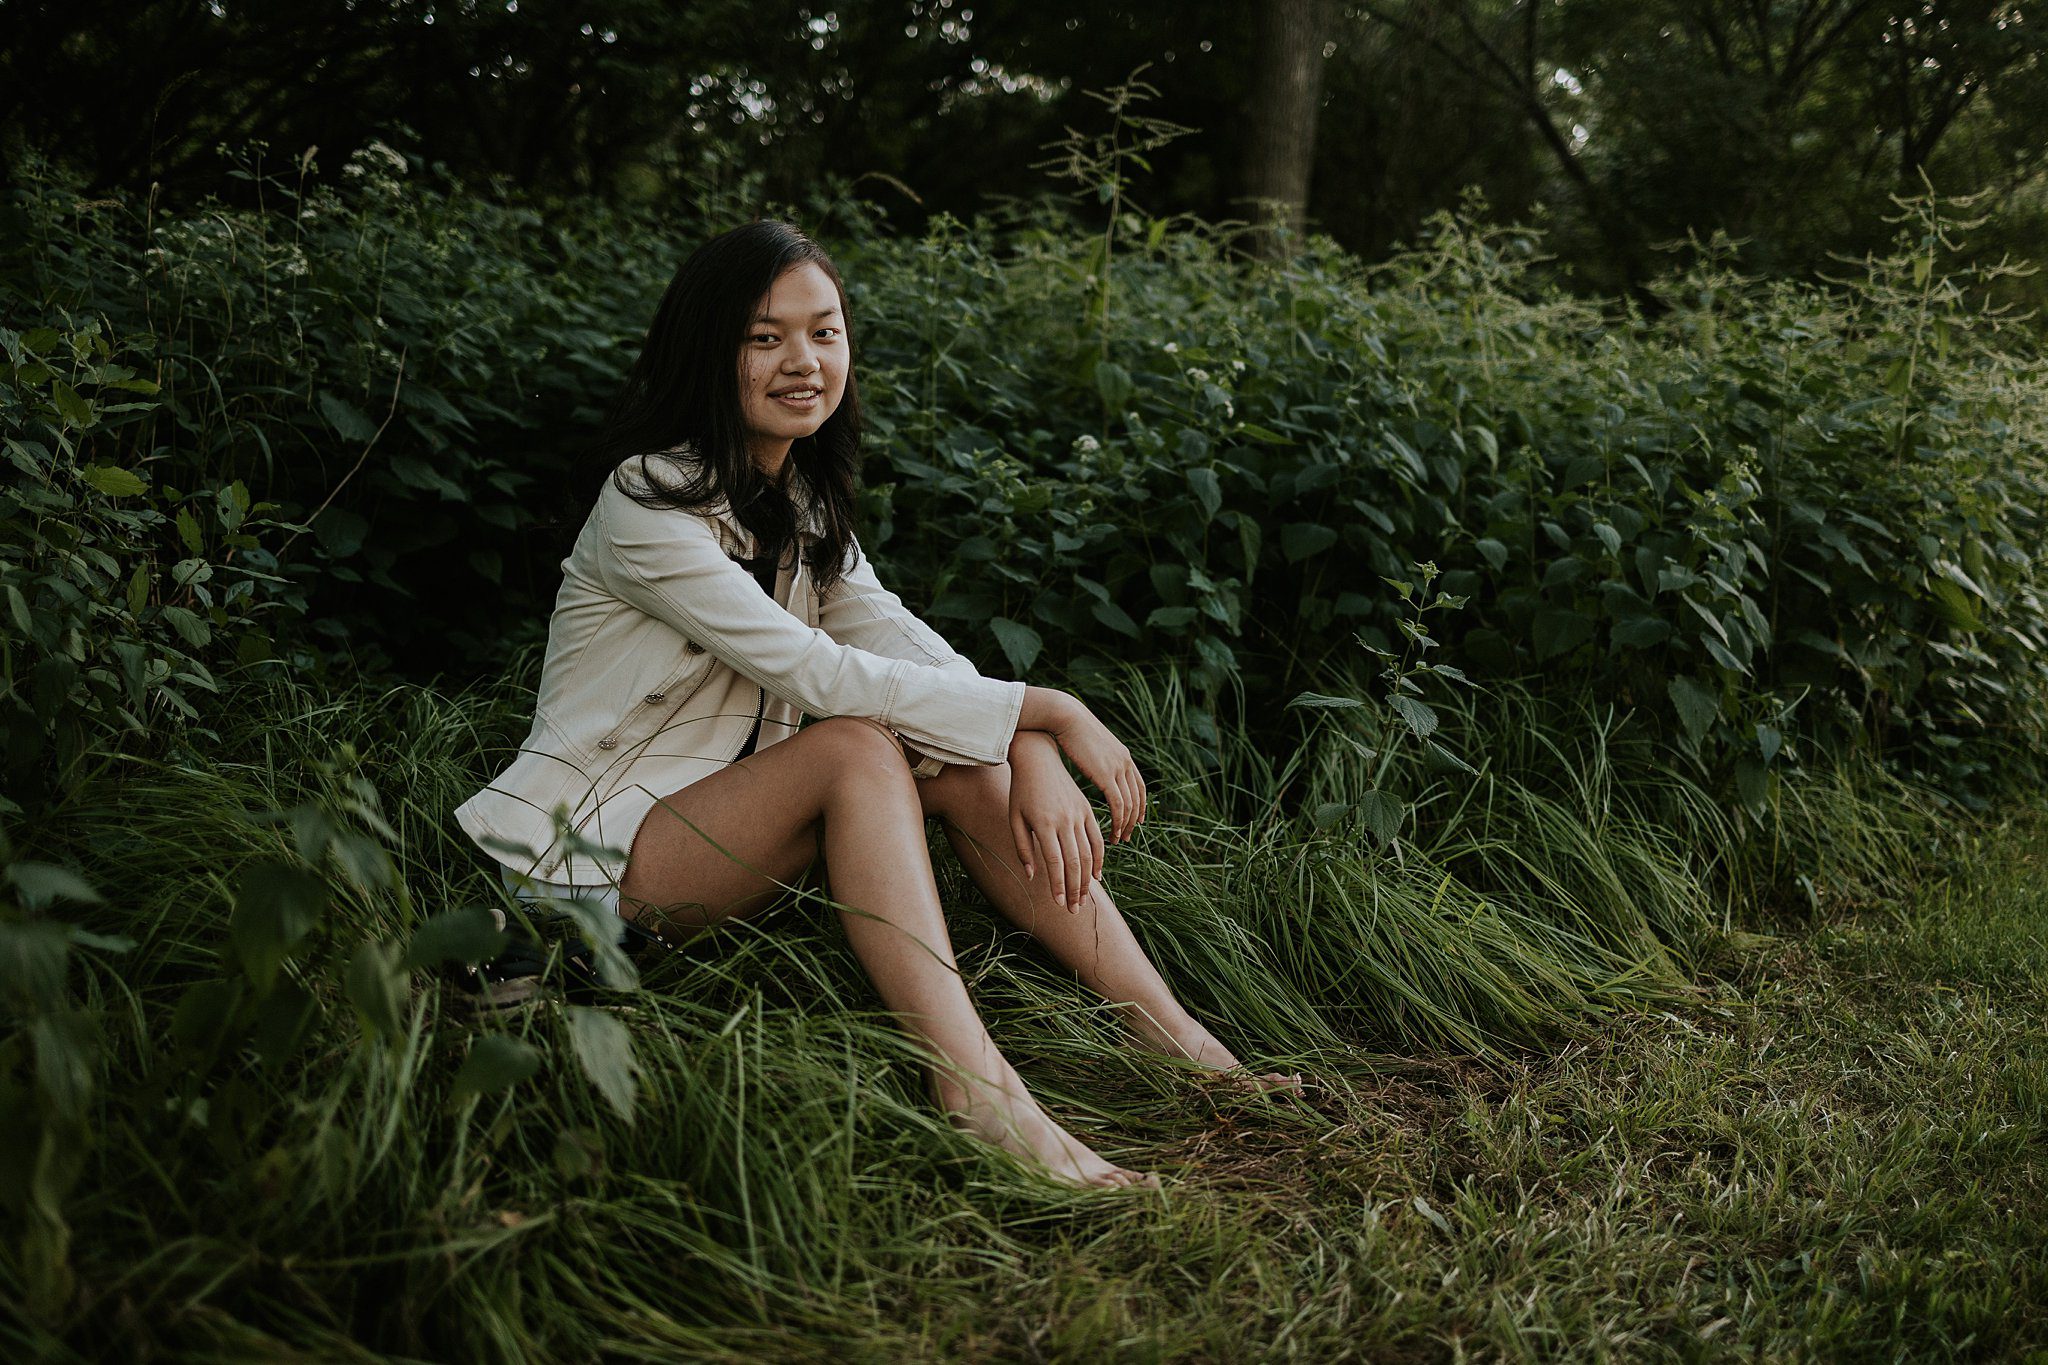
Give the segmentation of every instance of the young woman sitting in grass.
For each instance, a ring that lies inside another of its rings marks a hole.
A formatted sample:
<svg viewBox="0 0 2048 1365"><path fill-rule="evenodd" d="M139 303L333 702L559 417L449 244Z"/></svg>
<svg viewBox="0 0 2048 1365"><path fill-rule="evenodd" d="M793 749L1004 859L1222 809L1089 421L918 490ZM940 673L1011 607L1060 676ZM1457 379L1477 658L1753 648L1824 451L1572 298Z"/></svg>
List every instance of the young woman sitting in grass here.
<svg viewBox="0 0 2048 1365"><path fill-rule="evenodd" d="M1080 1185L1157 1184L1096 1154L1044 1113L990 1037L955 966L926 843L926 820L936 817L987 899L1119 1010L1143 1044L1257 1088L1300 1086L1300 1076L1253 1075L1176 1000L1101 884L1105 838L1061 757L1063 751L1107 800L1110 843L1125 841L1146 814L1146 787L1128 749L1072 694L983 676L879 582L852 528L861 427L846 298L835 268L816 244L784 223L753 222L706 242L680 266L592 455L594 505L567 561L550 628L533 729L515 762L457 813L468 833L505 863L507 880L527 899L588 897L672 941L768 906L819 860L851 944L887 1006L930 1053L933 1095L959 1125Z"/></svg>

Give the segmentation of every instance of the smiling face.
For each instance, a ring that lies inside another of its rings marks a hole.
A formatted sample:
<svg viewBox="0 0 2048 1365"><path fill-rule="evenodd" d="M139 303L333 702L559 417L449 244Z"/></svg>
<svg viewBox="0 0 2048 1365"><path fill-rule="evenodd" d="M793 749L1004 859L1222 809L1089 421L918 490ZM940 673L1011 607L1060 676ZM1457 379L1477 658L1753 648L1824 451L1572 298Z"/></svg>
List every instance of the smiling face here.
<svg viewBox="0 0 2048 1365"><path fill-rule="evenodd" d="M840 403L846 384L850 355L838 290L822 268L807 261L781 274L756 312L741 343L740 375L742 416L750 452L758 466L773 479L781 477L793 439L814 434Z"/></svg>

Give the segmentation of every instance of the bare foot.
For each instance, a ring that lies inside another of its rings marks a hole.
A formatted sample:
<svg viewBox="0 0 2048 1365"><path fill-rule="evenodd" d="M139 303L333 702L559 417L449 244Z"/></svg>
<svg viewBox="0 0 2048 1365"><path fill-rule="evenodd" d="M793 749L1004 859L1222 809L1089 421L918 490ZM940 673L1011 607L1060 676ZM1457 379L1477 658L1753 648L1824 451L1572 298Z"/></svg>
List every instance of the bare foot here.
<svg viewBox="0 0 2048 1365"><path fill-rule="evenodd" d="M953 1081L934 1081L934 1089L954 1126L1044 1168L1061 1182L1084 1188L1160 1187L1159 1176L1116 1166L1092 1150L1047 1115L1035 1102L1027 1096L976 1094L970 1098L965 1089Z"/></svg>
<svg viewBox="0 0 2048 1365"><path fill-rule="evenodd" d="M1300 1091L1305 1087L1301 1073L1250 1073L1236 1057L1200 1023L1183 1013L1178 1020L1159 1022L1133 1010L1128 1017L1132 1028L1144 1046L1167 1056L1191 1061L1217 1072L1216 1082L1252 1093L1272 1091Z"/></svg>

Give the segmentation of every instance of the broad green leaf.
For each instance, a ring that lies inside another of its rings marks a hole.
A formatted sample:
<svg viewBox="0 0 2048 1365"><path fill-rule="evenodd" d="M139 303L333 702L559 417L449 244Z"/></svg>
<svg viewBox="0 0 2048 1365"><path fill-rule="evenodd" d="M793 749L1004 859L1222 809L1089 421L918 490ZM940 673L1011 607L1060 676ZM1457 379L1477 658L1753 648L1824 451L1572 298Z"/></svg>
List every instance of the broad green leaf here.
<svg viewBox="0 0 2048 1365"><path fill-rule="evenodd" d="M629 1124L633 1121L636 1092L635 1074L639 1068L629 1031L621 1021L606 1011L570 1005L565 1014L573 1049L585 1075L618 1115Z"/></svg>
<svg viewBox="0 0 2048 1365"><path fill-rule="evenodd" d="M35 617L29 614L27 598L21 595L21 589L11 583L7 584L7 614L13 620L15 629L21 633L21 638L25 640L34 638L36 631Z"/></svg>
<svg viewBox="0 0 2048 1365"><path fill-rule="evenodd" d="M1246 422L1240 424L1238 429L1245 434L1262 443L1276 445L1294 445L1294 439L1258 424Z"/></svg>
<svg viewBox="0 0 2048 1365"><path fill-rule="evenodd" d="M353 443L367 443L376 436L377 426L351 402L323 389L318 395L317 403L328 423L343 440Z"/></svg>
<svg viewBox="0 0 2048 1365"><path fill-rule="evenodd" d="M198 523L188 508L179 508L176 518L176 530L189 555L198 557L204 553L204 540Z"/></svg>
<svg viewBox="0 0 2048 1365"><path fill-rule="evenodd" d="M1476 775L1477 769L1449 749L1434 741L1430 741L1428 745L1429 752L1439 761L1449 767L1462 772Z"/></svg>
<svg viewBox="0 0 2048 1365"><path fill-rule="evenodd" d="M194 648L202 648L211 641L211 628L209 623L187 608L169 606L164 608L162 614L164 619L187 645Z"/></svg>
<svg viewBox="0 0 2048 1365"><path fill-rule="evenodd" d="M1388 704L1403 720L1411 732L1419 739L1425 739L1435 732L1439 723L1437 712L1426 703L1415 698L1398 693L1388 698Z"/></svg>
<svg viewBox="0 0 2048 1365"><path fill-rule="evenodd" d="M396 1040L403 1032L403 1008L410 980L396 945L385 941L368 941L361 944L350 960L345 981L346 994L366 1033L375 1038Z"/></svg>
<svg viewBox="0 0 2048 1365"><path fill-rule="evenodd" d="M605 987L616 990L631 990L639 988L638 969L620 944L621 932L617 913L594 898L578 897L572 899L549 902L569 916L592 953L599 980Z"/></svg>
<svg viewBox="0 0 2048 1365"><path fill-rule="evenodd" d="M71 385L62 380L57 380L52 384L51 397L59 415L69 428L88 429L94 424L96 417L93 404L75 391Z"/></svg>
<svg viewBox="0 0 2048 1365"><path fill-rule="evenodd" d="M494 1034L477 1037L454 1079L451 1089L451 1102L458 1103L474 1096L496 1093L510 1088L532 1077L540 1069L542 1058L538 1050L523 1041L503 1035Z"/></svg>
<svg viewBox="0 0 2048 1365"><path fill-rule="evenodd" d="M1645 614L1614 622L1609 636L1615 645L1628 648L1648 648L1664 642L1673 634L1671 625L1661 617Z"/></svg>
<svg viewBox="0 0 2048 1365"><path fill-rule="evenodd" d="M1186 477L1189 486L1201 507L1205 517L1214 518L1223 504L1219 478L1214 469L1206 467L1188 469Z"/></svg>
<svg viewBox="0 0 2048 1365"><path fill-rule="evenodd" d="M1197 609L1192 607L1158 607L1148 614L1146 625L1173 631L1182 630L1196 619L1199 614Z"/></svg>
<svg viewBox="0 0 2048 1365"><path fill-rule="evenodd" d="M1312 692L1302 692L1286 704L1290 707L1303 707L1333 709L1346 709L1362 707L1368 704L1359 698L1320 694Z"/></svg>
<svg viewBox="0 0 2048 1365"><path fill-rule="evenodd" d="M1933 604L1938 614L1951 626L1967 632L1982 630L1983 623L1976 610L1976 602L1962 587L1946 578L1933 578L1929 583Z"/></svg>
<svg viewBox="0 0 2048 1365"><path fill-rule="evenodd" d="M82 477L96 489L105 494L116 497L135 496L146 491L147 484L133 472L111 466L94 465L84 467L80 472Z"/></svg>
<svg viewBox="0 0 2048 1365"><path fill-rule="evenodd" d="M29 1021L27 1031L33 1051L37 1086L57 1112L75 1124L84 1119L91 1093L99 1048L94 1016L82 1010L70 1009L40 1013Z"/></svg>
<svg viewBox="0 0 2048 1365"><path fill-rule="evenodd" d="M1132 393L1132 384L1129 372L1115 362L1105 360L1097 362L1094 368L1094 381L1098 392L1110 409L1120 409Z"/></svg>
<svg viewBox="0 0 2048 1365"><path fill-rule="evenodd" d="M1680 675L1670 679L1667 690L1687 737L1696 745L1707 733L1721 713L1718 694L1690 676Z"/></svg>
<svg viewBox="0 0 2048 1365"><path fill-rule="evenodd" d="M1383 846L1390 844L1397 838L1405 816L1405 804L1391 793L1375 789L1364 794L1357 804L1357 808L1366 825Z"/></svg>
<svg viewBox="0 0 2048 1365"><path fill-rule="evenodd" d="M1532 623L1532 636L1536 657L1539 662L1568 653L1591 638L1595 629L1595 620L1585 613L1567 609L1547 608L1537 612Z"/></svg>
<svg viewBox="0 0 2048 1365"><path fill-rule="evenodd" d="M9 1018L14 1017L14 1002L26 1001L39 1011L62 1008L65 997L66 969L71 943L64 926L53 921L37 919L22 920L0 919L0 999L8 1000Z"/></svg>
<svg viewBox="0 0 2048 1365"><path fill-rule="evenodd" d="M41 909L60 901L88 904L102 903L103 897L84 878L69 870L53 864L33 861L17 861L6 866L6 878L12 883L26 908Z"/></svg>
<svg viewBox="0 0 2048 1365"><path fill-rule="evenodd" d="M1784 736L1779 728L1764 722L1758 722L1755 731L1762 759L1767 764L1773 760L1781 750Z"/></svg>
<svg viewBox="0 0 2048 1365"><path fill-rule="evenodd" d="M415 970L428 969L445 962L472 964L488 961L504 948L508 938L492 912L485 907L466 907L440 913L430 918L415 931L407 948L406 965Z"/></svg>
<svg viewBox="0 0 2048 1365"><path fill-rule="evenodd" d="M1738 758L1735 768L1739 800L1753 814L1762 815L1766 807L1768 791L1768 772L1763 762L1754 755L1745 753Z"/></svg>
<svg viewBox="0 0 2048 1365"><path fill-rule="evenodd" d="M1140 637L1139 625L1124 609L1110 601L1098 601L1091 607L1091 613L1098 622L1119 633L1132 638Z"/></svg>
<svg viewBox="0 0 2048 1365"><path fill-rule="evenodd" d="M989 625L1013 670L1020 675L1029 669L1042 650L1043 642L1038 632L1027 625L1000 616L991 619Z"/></svg>
<svg viewBox="0 0 2048 1365"><path fill-rule="evenodd" d="M1335 545L1339 538L1338 532L1330 527L1313 523L1290 523L1283 527L1281 537L1282 551L1288 562L1295 563L1326 550Z"/></svg>
<svg viewBox="0 0 2048 1365"><path fill-rule="evenodd" d="M328 902L329 890L324 880L309 871L272 860L256 862L243 873L229 925L229 941L238 960L259 992L270 990L278 968L317 923Z"/></svg>
<svg viewBox="0 0 2048 1365"><path fill-rule="evenodd" d="M1475 541L1475 547L1494 571L1498 572L1504 568L1509 556L1508 549L1504 543L1496 538L1486 537Z"/></svg>
<svg viewBox="0 0 2048 1365"><path fill-rule="evenodd" d="M313 531L323 550L335 558L346 558L355 554L362 548L370 529L369 522L359 514L344 508L328 508L313 522Z"/></svg>

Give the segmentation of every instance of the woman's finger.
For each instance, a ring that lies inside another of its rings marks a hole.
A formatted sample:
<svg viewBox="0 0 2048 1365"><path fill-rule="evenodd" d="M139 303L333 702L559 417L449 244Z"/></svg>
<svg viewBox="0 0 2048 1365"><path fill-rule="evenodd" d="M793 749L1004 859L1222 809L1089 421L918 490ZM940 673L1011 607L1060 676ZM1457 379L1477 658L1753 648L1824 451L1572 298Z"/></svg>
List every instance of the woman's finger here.
<svg viewBox="0 0 2048 1365"><path fill-rule="evenodd" d="M1057 901L1065 901L1066 859L1055 830L1047 828L1038 832L1040 847L1047 876L1047 886L1053 899Z"/></svg>
<svg viewBox="0 0 2048 1365"><path fill-rule="evenodd" d="M1032 835L1029 825L1020 812L1012 812L1010 823L1020 864L1027 880L1031 879L1033 875L1034 861L1032 853Z"/></svg>
<svg viewBox="0 0 2048 1365"><path fill-rule="evenodd" d="M1084 813L1084 821L1089 852L1092 856L1092 868L1091 879L1099 880L1102 875L1105 855L1103 835L1091 812ZM1083 887L1084 896L1088 888L1088 883L1084 880Z"/></svg>
<svg viewBox="0 0 2048 1365"><path fill-rule="evenodd" d="M1063 843L1068 861L1066 902L1070 911L1077 911L1086 894L1089 881L1089 869L1092 863L1087 837L1080 829L1070 827L1065 833ZM1092 828L1092 818L1084 822Z"/></svg>

